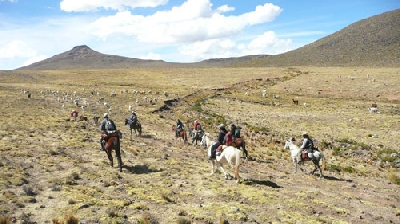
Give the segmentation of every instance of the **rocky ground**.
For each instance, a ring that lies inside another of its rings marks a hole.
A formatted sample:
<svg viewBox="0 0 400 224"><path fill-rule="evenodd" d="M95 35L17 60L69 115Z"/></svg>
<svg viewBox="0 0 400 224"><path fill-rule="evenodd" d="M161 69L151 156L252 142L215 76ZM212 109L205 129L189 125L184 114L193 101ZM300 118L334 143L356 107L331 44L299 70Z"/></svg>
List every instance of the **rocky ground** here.
<svg viewBox="0 0 400 224"><path fill-rule="evenodd" d="M70 121L68 109L62 110L55 98L48 95L29 99L20 90L20 86L2 84L1 88L3 109L1 122L0 165L1 172L0 187L0 215L14 223L60 223L64 220L78 219L80 223L400 223L400 202L398 179L399 168L382 165L378 160L371 159L366 152L357 159L344 155L336 155L333 145L323 149L327 159L323 178L301 172L294 173L289 152L283 149L284 141L292 131L280 131L271 123L262 129L260 113L266 113L256 107L262 106L271 109L268 105L271 100L261 104L252 100L242 102L240 118L224 111L223 103L239 99L234 97L236 86L217 92L208 90L187 96L169 97L172 103L160 110L162 105L140 107L139 119L143 127L143 135L130 138L127 126L123 126L123 118L130 114L123 109L118 109L116 100L110 116L117 122L117 127L123 131L122 148L123 169L120 173L116 167L110 167L105 153L99 150L99 128L89 117L89 121ZM207 160L206 151L200 147L185 143L180 139L176 139L171 128L179 116L190 126L188 122L198 118L212 136L216 136L216 125L224 118L226 123L239 121L250 155L249 161L242 158L240 173L242 180L238 185L234 179L225 180L222 173L211 174L211 165ZM342 144L339 142L327 142L322 135L314 134L319 143ZM199 103L202 109L201 113L192 109ZM210 114L219 113L220 117L209 120ZM310 162L303 167L309 172L313 167ZM40 86L36 86L34 96L39 96ZM105 111L97 104L98 113ZM289 106L281 101L281 109ZM365 152L363 148L352 152ZM255 106L252 110L247 104ZM287 111L286 116L293 116ZM226 91L232 92L227 96Z"/></svg>

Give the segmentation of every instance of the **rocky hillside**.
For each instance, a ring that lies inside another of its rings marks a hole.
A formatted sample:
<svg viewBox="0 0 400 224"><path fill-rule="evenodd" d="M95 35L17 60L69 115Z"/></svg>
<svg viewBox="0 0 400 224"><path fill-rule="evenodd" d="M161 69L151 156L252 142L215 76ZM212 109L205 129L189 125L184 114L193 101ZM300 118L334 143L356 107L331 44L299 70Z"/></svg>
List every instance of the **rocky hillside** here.
<svg viewBox="0 0 400 224"><path fill-rule="evenodd" d="M58 70L81 69L106 69L121 68L144 67L158 67L165 64L170 64L160 60L148 60L124 57L115 55L107 55L93 50L85 45L81 46L77 46L68 51L67 51L31 65L19 68L25 70Z"/></svg>

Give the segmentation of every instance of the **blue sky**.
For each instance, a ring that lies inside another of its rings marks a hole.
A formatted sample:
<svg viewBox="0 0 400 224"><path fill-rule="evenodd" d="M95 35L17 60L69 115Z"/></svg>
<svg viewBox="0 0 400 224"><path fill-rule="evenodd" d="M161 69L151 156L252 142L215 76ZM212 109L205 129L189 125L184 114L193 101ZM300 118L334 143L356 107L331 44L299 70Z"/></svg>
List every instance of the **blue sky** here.
<svg viewBox="0 0 400 224"><path fill-rule="evenodd" d="M211 58L237 57L246 55L263 54L275 55L298 48L338 31L359 20L400 8L400 0L277 0L273 1L251 0L107 0L0 0L0 70L10 70L42 60L67 51L78 45L86 45L96 51L106 54L135 58L164 60L170 62L193 62Z"/></svg>

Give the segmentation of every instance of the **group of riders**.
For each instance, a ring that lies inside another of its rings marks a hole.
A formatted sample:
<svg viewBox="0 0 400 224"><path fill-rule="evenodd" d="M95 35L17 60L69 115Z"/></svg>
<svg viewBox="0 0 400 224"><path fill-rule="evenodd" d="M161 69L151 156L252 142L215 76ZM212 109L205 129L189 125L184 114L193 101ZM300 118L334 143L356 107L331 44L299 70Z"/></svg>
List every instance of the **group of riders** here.
<svg viewBox="0 0 400 224"><path fill-rule="evenodd" d="M240 138L240 129L235 124L231 124L231 129L229 133L223 124L218 125L219 131L215 144L211 148L211 156L207 159L211 160L215 160L217 148L221 145L231 145L238 138ZM101 149L99 150L105 151L104 144L110 137L115 136L119 141L119 137L116 133L116 126L114 122L109 117L108 113L104 113L103 117L104 119L100 124L100 129L102 133L100 140ZM313 156L313 150L319 150L314 147L314 143L307 133L303 133L303 140L302 144L300 148L304 151L303 155L302 160L311 160ZM204 131L198 120L195 120L193 128L192 135L193 139L196 134L204 135ZM184 129L184 125L182 121L178 118L176 125L176 137L178 137L180 132ZM129 119L129 124L136 124L138 120L136 113L133 111ZM119 155L116 156L119 157Z"/></svg>

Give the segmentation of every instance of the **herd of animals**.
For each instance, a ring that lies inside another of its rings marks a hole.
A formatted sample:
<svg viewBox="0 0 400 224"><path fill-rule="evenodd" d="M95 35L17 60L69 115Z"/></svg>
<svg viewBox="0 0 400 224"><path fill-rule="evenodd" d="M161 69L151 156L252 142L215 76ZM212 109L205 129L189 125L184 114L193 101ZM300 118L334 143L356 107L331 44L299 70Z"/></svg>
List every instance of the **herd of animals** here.
<svg viewBox="0 0 400 224"><path fill-rule="evenodd" d="M244 152L246 160L248 155L245 146L245 142L243 138L238 138L242 142L232 145L225 145L219 148L224 150L216 158L216 160L212 160L212 172L213 174L218 166L224 173L226 178L228 178L228 174L224 171L223 164L229 164L235 171L235 178L240 181L239 171L240 161L240 151ZM81 99L75 90L72 94L68 94L68 93L60 95L58 91L51 91L47 90L47 92L57 97L57 102L63 103L61 108L64 109L64 103L69 101L78 106L83 110L90 105L87 99ZM213 143L209 139L209 133L193 131L193 129L189 129L189 134L192 138L192 143L197 145L197 141L200 141L200 145L207 147L209 155L210 155ZM289 139L286 143L284 149L290 149L296 173L298 165L304 163L304 159L301 158L301 149L293 143L292 139ZM113 138L109 138L110 142L107 144L106 151L111 165L113 165L113 161L111 153L112 149L118 148L119 152L119 139L117 143L118 134ZM319 169L320 177L323 177L322 171L324 166L321 168L319 164L320 160L324 162L324 155L320 152L316 151L312 160L315 166L313 173ZM137 134L142 135L142 128L140 122L130 123L128 119L125 119L125 125L129 125L130 129L130 137L132 141L133 130ZM78 110L73 110L70 114L71 118L76 121L78 119L82 121L87 121L88 117L79 114ZM370 113L379 113L377 105L375 101L368 109ZM109 108L107 112L111 113L111 108L106 101L104 103L104 98L100 98L98 102L103 102L105 108ZM143 99L148 103L153 103L158 99L145 96ZM131 94L152 94L152 91L138 91L134 90ZM187 143L187 133L183 130L179 136ZM99 119L99 115L93 114L93 122L98 126ZM117 156L120 170L122 172L122 162L120 156ZM28 95L28 98L31 98L31 93L27 90L23 89L22 92ZM92 90L91 95L98 96L100 95L98 91ZM116 97L116 92L112 90L110 97ZM297 106L299 104L298 100L292 99L293 103ZM168 93L164 91L163 96L167 97ZM46 94L47 93L41 90L40 95ZM262 92L264 98L266 93L264 89ZM125 89L121 94L128 93ZM132 105L129 105L129 110L132 110ZM274 98L278 98L278 95L274 95ZM138 104L138 99L136 99L136 103ZM158 95L162 95L159 92Z"/></svg>
<svg viewBox="0 0 400 224"><path fill-rule="evenodd" d="M224 170L224 165L229 165L234 171L234 175L237 181L240 182L239 170L241 157L240 155L243 150L246 160L249 156L245 147L245 142L243 138L236 138L237 141L232 144L221 146L215 160L211 160L213 174L218 168L223 172L226 179L227 179L231 176ZM287 149L291 151L291 155L295 168L295 172L297 172L298 166L306 161L312 161L316 168L311 172L312 174L319 169L320 177L323 177L324 164L320 165L320 161L325 162L323 153L318 151L314 152L313 159L308 160L301 157L302 150L295 144L291 137L286 143L284 149ZM113 166L113 162L112 151L114 150L117 155L119 169L121 172L123 163L119 154L120 146L119 138L121 134L117 133L109 138L105 144L105 151L107 154L111 166ZM189 135L192 139L192 144L197 144L200 140L200 146L204 146L208 152L208 156L211 156L211 150L215 141L210 140L210 134L203 131L194 131L192 127L189 130ZM125 119L125 125L129 125L130 133L130 138L132 141L132 135L133 131L137 134L142 135L142 128L140 122L138 121L134 123L128 121L130 119ZM72 110L70 114L71 117L74 121L78 120L85 121L89 120L86 116L80 115L77 110ZM175 137L183 139L184 143L188 142L186 130L183 130ZM77 106L79 106L80 100L75 91L73 94L74 98L69 99ZM374 102L369 109L370 112L377 112L377 106ZM100 117L94 113L93 118L94 123L98 125ZM29 94L29 98L32 96L28 90L22 90L24 94ZM63 101L67 101L69 96L67 93L62 99ZM88 106L88 102L84 100L82 108ZM116 94L114 90L110 96L114 98ZM298 105L298 101L293 99L292 98L294 104ZM57 101L61 102L60 97L57 97ZM132 110L132 106L129 104L129 110ZM166 92L164 92L164 96L168 96ZM58 93L50 92L54 95ZM103 105L107 106L105 101ZM97 93L92 92L92 95ZM172 128L175 130L176 126ZM41 94L45 94L42 91Z"/></svg>

